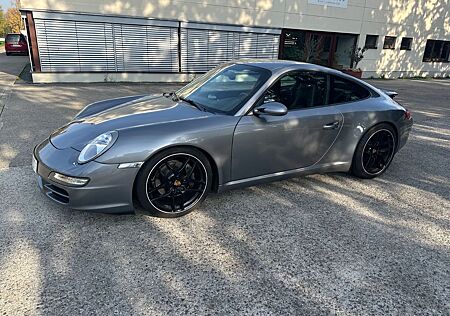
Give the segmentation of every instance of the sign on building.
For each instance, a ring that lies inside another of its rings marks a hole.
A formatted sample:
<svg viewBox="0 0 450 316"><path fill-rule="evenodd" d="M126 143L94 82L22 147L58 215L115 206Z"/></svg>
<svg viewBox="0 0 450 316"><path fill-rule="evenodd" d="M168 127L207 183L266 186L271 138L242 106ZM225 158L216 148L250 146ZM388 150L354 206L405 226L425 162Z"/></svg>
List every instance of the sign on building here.
<svg viewBox="0 0 450 316"><path fill-rule="evenodd" d="M309 5L310 4L321 5L326 5L330 6L343 8L347 8L348 0L308 0Z"/></svg>

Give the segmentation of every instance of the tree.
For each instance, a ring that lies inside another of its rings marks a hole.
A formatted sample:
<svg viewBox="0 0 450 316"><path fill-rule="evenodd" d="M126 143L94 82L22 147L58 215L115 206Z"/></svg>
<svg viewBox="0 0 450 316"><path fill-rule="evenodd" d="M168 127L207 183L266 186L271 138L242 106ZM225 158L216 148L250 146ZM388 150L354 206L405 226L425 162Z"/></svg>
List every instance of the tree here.
<svg viewBox="0 0 450 316"><path fill-rule="evenodd" d="M2 7L0 5L0 37L4 37L6 33L6 24Z"/></svg>
<svg viewBox="0 0 450 316"><path fill-rule="evenodd" d="M354 70L355 68L356 70L359 63L364 57L364 53L365 53L367 49L365 46L364 48L358 47L356 45L350 50L349 55L349 56L352 62Z"/></svg>
<svg viewBox="0 0 450 316"><path fill-rule="evenodd" d="M19 10L20 6L20 1L16 0L13 7L9 8L6 12L4 17L5 19L6 28L6 33L19 33L22 27L22 22L21 15Z"/></svg>
<svg viewBox="0 0 450 316"><path fill-rule="evenodd" d="M322 47L323 47L323 37L316 38L316 37L311 36L307 36L304 47L303 51L301 52L302 56L302 59L306 62L312 62L316 61L319 57L320 52Z"/></svg>
<svg viewBox="0 0 450 316"><path fill-rule="evenodd" d="M293 44L286 48L285 54L287 59L305 62L315 62L319 57L321 51L324 44L322 36L318 38L311 35L296 34L290 37Z"/></svg>

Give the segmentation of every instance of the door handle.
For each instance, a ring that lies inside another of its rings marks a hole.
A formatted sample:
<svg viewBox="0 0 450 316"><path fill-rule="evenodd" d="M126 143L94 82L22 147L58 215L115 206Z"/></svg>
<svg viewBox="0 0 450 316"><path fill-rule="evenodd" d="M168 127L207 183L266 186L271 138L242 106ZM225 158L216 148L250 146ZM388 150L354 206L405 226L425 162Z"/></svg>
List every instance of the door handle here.
<svg viewBox="0 0 450 316"><path fill-rule="evenodd" d="M335 121L335 122L327 124L323 126L323 129L327 130L331 130L336 129L339 127L339 121Z"/></svg>

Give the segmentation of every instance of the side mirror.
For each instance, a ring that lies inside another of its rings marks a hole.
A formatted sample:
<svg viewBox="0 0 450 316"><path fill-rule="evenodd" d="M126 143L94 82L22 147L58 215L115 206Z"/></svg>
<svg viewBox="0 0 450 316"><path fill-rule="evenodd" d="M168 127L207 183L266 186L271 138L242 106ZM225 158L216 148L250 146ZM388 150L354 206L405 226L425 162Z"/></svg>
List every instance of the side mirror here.
<svg viewBox="0 0 450 316"><path fill-rule="evenodd" d="M257 116L261 115L282 116L286 115L288 111L287 107L283 104L278 102L270 102L263 104L253 109L253 114Z"/></svg>

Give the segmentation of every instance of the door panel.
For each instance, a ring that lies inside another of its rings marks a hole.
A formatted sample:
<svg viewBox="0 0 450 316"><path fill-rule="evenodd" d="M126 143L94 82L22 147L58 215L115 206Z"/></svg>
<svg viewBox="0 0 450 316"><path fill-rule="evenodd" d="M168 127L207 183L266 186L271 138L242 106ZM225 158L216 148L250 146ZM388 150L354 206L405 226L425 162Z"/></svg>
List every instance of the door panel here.
<svg viewBox="0 0 450 316"><path fill-rule="evenodd" d="M281 117L264 115L259 117L252 115L242 117L237 126L234 134L232 160L232 181L237 180L310 166L318 162L325 154L333 144L339 133L343 124L343 116L334 106L289 111L287 115Z"/></svg>

